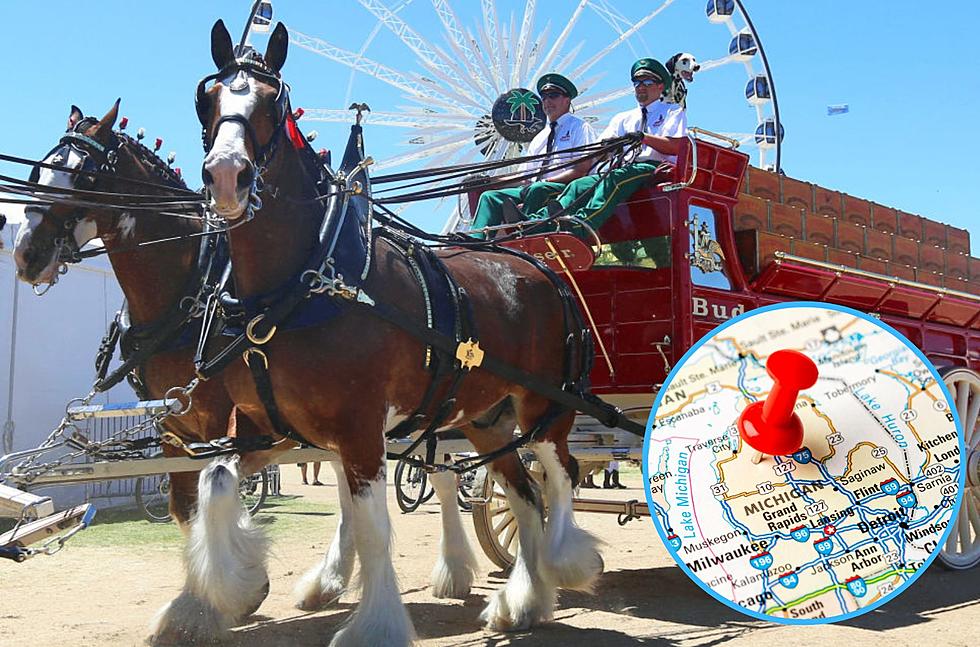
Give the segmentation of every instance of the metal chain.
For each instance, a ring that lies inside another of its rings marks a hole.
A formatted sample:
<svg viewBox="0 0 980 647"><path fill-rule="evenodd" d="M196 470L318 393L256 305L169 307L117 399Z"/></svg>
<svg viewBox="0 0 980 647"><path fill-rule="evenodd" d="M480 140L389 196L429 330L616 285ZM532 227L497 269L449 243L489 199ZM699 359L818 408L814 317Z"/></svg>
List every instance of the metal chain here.
<svg viewBox="0 0 980 647"><path fill-rule="evenodd" d="M74 464L76 460L83 457L107 460L145 459L145 449L160 445L159 436L163 421L170 416L184 416L191 410L193 404L192 393L202 381L195 376L186 386L173 387L166 392L165 399L173 399L176 404L135 424L115 432L108 438L101 441L93 441L82 432L68 414L67 410L74 406L87 406L97 394L94 390L84 397L71 400L66 407L66 414L59 425L33 453L14 467L10 474L15 475L18 482L28 484L44 474L68 464ZM39 462L41 455L68 447L76 449L47 462ZM150 441L138 442L141 436L151 429L158 436ZM9 475L0 473L0 482Z"/></svg>

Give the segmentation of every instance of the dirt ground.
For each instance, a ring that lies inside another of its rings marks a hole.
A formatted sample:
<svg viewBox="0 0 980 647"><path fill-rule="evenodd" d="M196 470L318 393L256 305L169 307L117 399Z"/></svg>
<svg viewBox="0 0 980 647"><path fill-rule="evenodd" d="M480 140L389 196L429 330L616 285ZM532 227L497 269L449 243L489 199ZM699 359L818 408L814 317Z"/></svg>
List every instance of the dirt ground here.
<svg viewBox="0 0 980 647"><path fill-rule="evenodd" d="M437 506L431 502L409 515L399 513L389 486L389 505L395 526L394 562L405 601L423 645L579 645L611 647L621 645L846 645L850 647L892 645L976 645L980 618L980 570L952 573L934 565L900 599L859 618L838 625L791 627L751 620L718 603L691 582L673 562L661 544L650 521L644 518L620 528L614 515L578 515L581 524L608 542L604 552L606 570L593 595L562 592L554 622L526 633L502 634L485 631L477 620L488 594L502 584L502 573L480 554L484 574L466 601L439 600L431 597L428 580L439 537ZM25 563L0 562L0 646L77 645L142 645L148 622L156 610L177 593L182 583L180 549L175 545L71 546L53 558L40 556ZM356 598L348 593L337 608L313 614L293 609L290 593L295 580L325 552L336 524L332 470L323 469L325 487L301 486L296 466L284 466L283 492L330 504L329 512L298 512L306 518L275 539L270 563L271 593L249 625L235 629L231 644L258 647L325 645L353 607ZM638 473L624 479L631 488L615 494L626 499L643 497ZM479 546L467 517L467 527L474 547Z"/></svg>

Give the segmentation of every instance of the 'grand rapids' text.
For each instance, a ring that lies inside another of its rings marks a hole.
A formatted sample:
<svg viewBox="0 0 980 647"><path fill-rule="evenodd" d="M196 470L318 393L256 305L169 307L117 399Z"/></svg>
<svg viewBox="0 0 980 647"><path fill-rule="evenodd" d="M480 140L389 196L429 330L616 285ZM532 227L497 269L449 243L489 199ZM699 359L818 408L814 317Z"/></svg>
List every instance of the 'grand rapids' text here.
<svg viewBox="0 0 980 647"><path fill-rule="evenodd" d="M743 507L746 516L751 516L761 513L763 518L767 522L768 530L774 532L791 528L807 520L807 515L799 510L797 500L826 487L826 483L815 482L804 484L798 484L791 490L763 498Z"/></svg>

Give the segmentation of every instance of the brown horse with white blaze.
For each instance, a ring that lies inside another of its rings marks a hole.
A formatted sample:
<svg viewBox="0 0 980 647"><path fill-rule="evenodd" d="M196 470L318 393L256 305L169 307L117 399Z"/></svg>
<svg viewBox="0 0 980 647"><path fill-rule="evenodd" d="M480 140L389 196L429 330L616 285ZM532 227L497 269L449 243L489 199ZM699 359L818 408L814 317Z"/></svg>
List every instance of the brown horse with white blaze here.
<svg viewBox="0 0 980 647"><path fill-rule="evenodd" d="M338 451L351 492L354 537L362 568L362 600L348 623L335 635L332 644L408 644L415 631L399 596L390 551L390 526L385 497L385 432L418 407L430 378L423 363L425 342L372 312L372 304L386 304L416 322L425 322L425 297L403 252L385 237L373 237L368 245L369 269L359 287L363 300L341 304L339 316L314 325L275 332L261 346L282 421L313 444ZM221 20L212 29L212 56L219 71L210 89L199 88L198 107L209 149L203 172L213 211L231 223L252 218L229 232L234 279L243 299L261 299L296 281L316 243L323 213L316 200L316 187L301 142L286 133L296 125L290 122L288 95L278 73L286 57L288 35L280 23L273 33L263 61L235 58L231 39ZM566 442L576 412L566 409L550 418L532 446L545 469L549 517L545 524L542 495L514 451L498 457L489 466L492 476L504 489L520 528L517 562L504 588L492 595L482 617L494 629L523 629L552 618L557 587L587 589L603 569L594 538L574 524L570 502L577 471ZM481 347L491 356L559 387L563 382L567 329L562 302L553 284L536 265L515 255L451 250L440 254L455 283L465 288ZM476 367L462 381L444 426L460 428L480 453L489 453L510 443L516 423L525 431L535 428L552 408L550 401L528 388ZM223 378L236 405L267 431L275 429L244 362L227 369ZM255 208L255 193L261 185L261 208Z"/></svg>
<svg viewBox="0 0 980 647"><path fill-rule="evenodd" d="M186 198L189 205L199 199L162 160L139 142L113 130L118 114L118 102L100 119L86 117L73 105L68 120L68 129L54 149L42 160L48 166L37 169L35 194L53 202L26 208L26 220L18 231L14 255L19 279L36 286L55 281L67 236L74 239L70 244L78 249L97 236L105 245L112 268L126 299L132 330L151 331L181 303L194 289L203 219L190 213L168 214L148 209L99 208L99 201L123 202L133 191L164 200ZM166 418L164 427L187 443L226 437L234 407L220 379L200 382L192 394L191 407L183 416ZM336 602L348 585L355 561L349 517L350 497L339 463L330 462L338 475L341 514L336 533L317 575L322 580L317 599L299 599L304 608L322 608ZM180 604L203 610L199 615L226 629L254 611L265 597L268 581L263 570L249 569L254 576L250 592L243 589L241 580L228 582L236 589L233 596L213 582L196 587L200 599L188 601L184 594ZM147 398L162 399L171 388L185 386L195 377L194 354L196 337L191 333L176 348L169 344L149 357L137 370ZM191 526L198 495L198 474L191 472L170 473L170 512L193 545L208 547L206 542L195 542ZM151 631L156 642L180 642L189 633L187 627L165 622L172 615L168 604ZM48 186L66 190L83 190L107 196L85 195L86 206L74 206L71 194L44 191ZM246 417L237 416L235 426L240 436L258 432ZM165 443L162 450L168 457L185 456L184 451ZM88 182L80 171L101 169L101 174ZM262 451L248 462L256 464L271 455ZM110 172L106 166L108 150L114 154ZM214 629L197 624L202 634L214 633ZM289 441L281 449L295 446Z"/></svg>
<svg viewBox="0 0 980 647"><path fill-rule="evenodd" d="M129 321L134 331L151 330L183 299L196 271L200 239L194 236L202 231L201 218L169 216L146 210L128 210L98 207L99 198L86 196L87 206L77 207L64 192L45 193L44 186L115 194L136 192L166 200L182 195L193 202L195 198L172 169L140 143L112 130L118 115L118 100L101 119L86 117L72 105L65 135L43 161L49 166L36 168L36 194L52 203L27 206L24 220L17 232L14 255L18 278L34 286L56 282L67 238L75 239L69 244L78 249L94 238L100 238L105 246L113 270L126 299ZM166 427L187 441L204 441L226 435L232 404L221 383L202 383L193 395L194 407L184 416L167 418ZM169 389L186 385L194 376L192 347L173 349L166 347L137 369L148 398L163 398ZM185 531L196 499L196 473L175 473L171 475L170 512ZM109 150L115 158L112 172L88 177L80 171L105 169ZM184 456L178 448L164 444L165 455ZM139 246L143 242L162 238L173 239L161 245ZM130 181L149 183L136 185Z"/></svg>

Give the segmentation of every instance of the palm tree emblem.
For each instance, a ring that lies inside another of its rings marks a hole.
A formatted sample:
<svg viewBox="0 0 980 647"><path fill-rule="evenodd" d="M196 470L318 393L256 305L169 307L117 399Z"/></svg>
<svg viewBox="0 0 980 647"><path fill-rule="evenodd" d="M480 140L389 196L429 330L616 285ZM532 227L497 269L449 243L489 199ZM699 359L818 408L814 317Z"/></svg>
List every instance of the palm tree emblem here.
<svg viewBox="0 0 980 647"><path fill-rule="evenodd" d="M516 118L522 121L526 121L534 116L536 106L538 101L534 93L529 91L525 92L518 90L513 90L510 94L506 101L510 107L512 118Z"/></svg>

